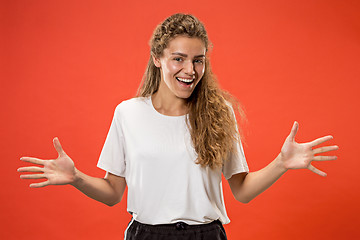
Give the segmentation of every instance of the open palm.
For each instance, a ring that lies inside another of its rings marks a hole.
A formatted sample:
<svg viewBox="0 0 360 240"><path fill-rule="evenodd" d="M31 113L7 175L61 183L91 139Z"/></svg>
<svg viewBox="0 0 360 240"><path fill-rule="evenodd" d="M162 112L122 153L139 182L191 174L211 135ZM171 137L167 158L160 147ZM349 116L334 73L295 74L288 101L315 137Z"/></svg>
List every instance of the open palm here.
<svg viewBox="0 0 360 240"><path fill-rule="evenodd" d="M283 160L283 163L286 169L308 169L317 174L321 176L326 176L326 173L314 167L311 163L313 161L321 161L334 160L338 158L335 156L320 156L315 154L320 154L339 149L337 145L316 148L314 147L332 139L332 136L327 136L316 139L313 141L305 143L297 143L295 140L295 136L298 130L299 125L296 121L292 128L290 135L286 139L282 147L281 152L281 156Z"/></svg>
<svg viewBox="0 0 360 240"><path fill-rule="evenodd" d="M20 172L31 172L32 174L21 175L20 178L25 179L46 179L48 180L38 183L34 183L30 184L30 187L43 187L49 185L63 185L72 183L74 181L76 169L72 160L63 150L59 141L58 138L54 138L53 143L55 148L58 153L58 158L51 160L44 160L36 158L30 157L22 157L20 160L41 166L36 166L22 167L17 170Z"/></svg>

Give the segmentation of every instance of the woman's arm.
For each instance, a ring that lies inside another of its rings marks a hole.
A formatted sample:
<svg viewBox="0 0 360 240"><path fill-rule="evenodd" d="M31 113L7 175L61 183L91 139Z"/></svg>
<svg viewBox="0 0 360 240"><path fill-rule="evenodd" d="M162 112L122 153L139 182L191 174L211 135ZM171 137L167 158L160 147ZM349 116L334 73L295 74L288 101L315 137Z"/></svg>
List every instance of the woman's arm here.
<svg viewBox="0 0 360 240"><path fill-rule="evenodd" d="M293 126L290 134L285 141L280 154L266 167L256 172L235 174L228 180L230 187L235 198L239 201L245 203L249 202L272 185L275 182L289 169L308 169L321 176L326 176L326 172L323 172L311 165L311 161L319 161L334 160L338 158L335 156L315 156L315 154L319 154L331 151L337 150L339 146L328 146L317 148L314 147L327 141L333 138L332 136L326 136L307 143L302 143L300 144L295 142L295 136L298 130L298 124L296 121Z"/></svg>
<svg viewBox="0 0 360 240"><path fill-rule="evenodd" d="M45 160L29 157L22 157L20 160L41 166L36 166L22 167L17 170L20 172L29 172L33 174L24 174L19 177L23 179L47 179L46 181L30 184L30 187L36 188L43 187L50 185L63 185L70 184L88 196L107 205L112 206L121 201L121 199L125 190L126 184L125 178L114 175L110 173L107 173L105 178L97 178L89 176L76 169L72 160L63 150L58 139L54 137L53 144L59 155L57 159L51 160Z"/></svg>
<svg viewBox="0 0 360 240"><path fill-rule="evenodd" d="M105 204L109 206L113 206L121 201L123 195L126 187L126 182L124 177L117 176L110 173L107 173L105 178L97 178L89 176L77 170L77 176L75 181L70 184L79 190L89 197Z"/></svg>
<svg viewBox="0 0 360 240"><path fill-rule="evenodd" d="M236 200L237 200L243 203L248 203L258 195L264 191L268 188L282 176L287 170L282 167L279 163L278 157L264 168L260 170L255 172L245 173L241 173L233 175L228 181L232 192Z"/></svg>

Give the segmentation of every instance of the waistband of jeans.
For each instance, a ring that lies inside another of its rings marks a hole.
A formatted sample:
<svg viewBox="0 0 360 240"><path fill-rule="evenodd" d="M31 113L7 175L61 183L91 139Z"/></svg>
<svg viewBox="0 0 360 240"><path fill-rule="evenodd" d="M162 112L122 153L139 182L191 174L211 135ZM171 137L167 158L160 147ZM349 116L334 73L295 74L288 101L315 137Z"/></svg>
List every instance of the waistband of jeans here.
<svg viewBox="0 0 360 240"><path fill-rule="evenodd" d="M205 231L214 229L217 226L222 226L222 224L219 219L212 222L203 224L188 224L184 222L179 221L179 222L168 224L156 224L154 225L141 223L135 220L134 220L132 224L132 225L137 226L142 226L144 230L148 229L150 231L162 231L160 232L168 231L172 231L176 230L183 231L192 230L192 231L196 230Z"/></svg>

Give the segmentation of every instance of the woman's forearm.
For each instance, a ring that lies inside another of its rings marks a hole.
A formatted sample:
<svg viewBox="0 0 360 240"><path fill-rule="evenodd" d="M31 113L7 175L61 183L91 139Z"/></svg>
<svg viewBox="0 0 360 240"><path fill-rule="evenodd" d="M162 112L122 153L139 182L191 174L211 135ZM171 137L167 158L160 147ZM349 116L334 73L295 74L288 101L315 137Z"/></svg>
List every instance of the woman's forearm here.
<svg viewBox="0 0 360 240"><path fill-rule="evenodd" d="M229 181L231 188L236 199L241 202L246 203L250 202L250 201L270 187L274 183L288 170L283 166L281 159L281 154L279 154L276 159L272 161L269 165L258 171L248 173L244 179L234 179Z"/></svg>
<svg viewBox="0 0 360 240"><path fill-rule="evenodd" d="M105 178L97 178L89 176L83 173L76 169L76 176L74 182L70 184L79 190L89 197L93 199L103 203L109 206L112 206L119 202L120 202L126 186L126 182L123 178L115 176L117 178L119 178L115 185L114 182L116 181L111 181L111 179ZM114 179L114 175L113 176Z"/></svg>

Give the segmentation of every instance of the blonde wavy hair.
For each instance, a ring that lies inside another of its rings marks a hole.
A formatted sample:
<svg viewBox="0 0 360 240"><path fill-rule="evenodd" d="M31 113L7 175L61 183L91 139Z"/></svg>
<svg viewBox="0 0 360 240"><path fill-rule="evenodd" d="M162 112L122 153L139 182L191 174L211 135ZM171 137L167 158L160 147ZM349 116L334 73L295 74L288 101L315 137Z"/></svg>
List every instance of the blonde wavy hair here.
<svg viewBox="0 0 360 240"><path fill-rule="evenodd" d="M240 140L240 135L237 128L236 118L232 109L231 105L236 107L235 109L243 118L243 113L237 101L228 93L220 88L216 78L211 70L208 54L206 54L205 67L205 71L202 78L187 101L189 111L188 113L187 124L189 128L194 149L197 153L196 163L202 166L208 166L212 168L222 167L223 164L236 149L236 142ZM195 17L191 15L178 13L169 17L157 26L150 41L151 52L147 67L141 84L137 94L138 97L147 97L157 92L161 79L161 74L160 69L155 66L152 57L160 58L167 47L170 41L178 36L186 36L192 38L198 38L204 42L207 53L210 45L204 25Z"/></svg>

